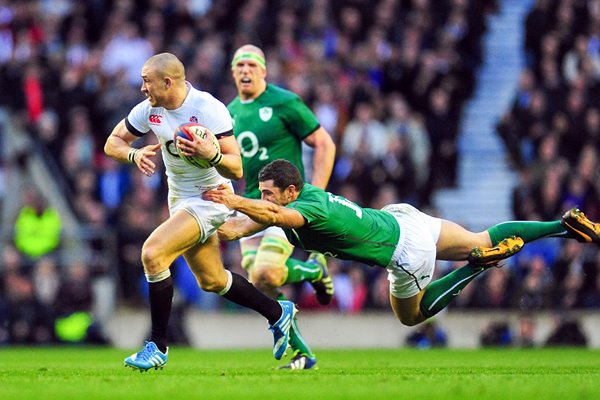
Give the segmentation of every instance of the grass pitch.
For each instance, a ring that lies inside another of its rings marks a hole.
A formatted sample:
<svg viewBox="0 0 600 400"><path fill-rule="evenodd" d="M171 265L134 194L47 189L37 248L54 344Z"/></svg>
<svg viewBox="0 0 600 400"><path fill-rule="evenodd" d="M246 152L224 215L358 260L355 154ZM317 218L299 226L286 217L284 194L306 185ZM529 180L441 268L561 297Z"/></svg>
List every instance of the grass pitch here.
<svg viewBox="0 0 600 400"><path fill-rule="evenodd" d="M211 351L183 348L170 348L169 362L164 370L141 373L122 367L122 359L132 352L107 348L0 348L0 399L129 399L163 399L168 400L191 399L304 399L309 400L332 399L362 399L479 399L600 399L600 351L579 349L491 350L420 350L398 349L364 350L321 350L317 352L320 370L306 371L274 370L281 363L272 359L270 349L259 350Z"/></svg>

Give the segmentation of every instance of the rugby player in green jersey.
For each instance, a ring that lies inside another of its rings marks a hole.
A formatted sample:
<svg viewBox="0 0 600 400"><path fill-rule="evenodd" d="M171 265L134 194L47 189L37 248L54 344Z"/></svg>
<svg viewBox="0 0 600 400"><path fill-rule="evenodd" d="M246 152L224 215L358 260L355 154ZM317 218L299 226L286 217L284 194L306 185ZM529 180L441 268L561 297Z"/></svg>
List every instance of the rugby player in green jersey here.
<svg viewBox="0 0 600 400"><path fill-rule="evenodd" d="M205 198L246 214L232 218L219 228L220 239L234 240L273 225L282 227L291 243L308 251L317 251L336 258L357 261L386 268L388 272L391 305L396 316L405 325L411 326L421 323L447 306L467 284L485 270L521 250L525 243L542 238L555 236L600 244L600 224L592 222L579 210L571 209L559 220L546 222L534 221L512 221L501 223L479 233L471 232L450 221L432 217L407 204L391 204L380 210L361 207L345 198L325 191L304 182L297 168L285 160L276 160L265 167L259 174L259 186L263 200L253 200L242 198L223 185L204 194ZM468 264L433 282L435 259L456 261L469 260Z"/></svg>
<svg viewBox="0 0 600 400"><path fill-rule="evenodd" d="M261 196L258 185L258 174L263 167L275 159L286 159L296 166L304 178L304 168L302 160L302 142L314 149L312 167L312 184L325 189L331 175L335 156L335 145L327 131L322 127L314 114L296 94L266 82L266 64L263 51L254 45L243 45L234 54L230 69L239 94L228 106L234 125L234 134L240 146L245 180L245 197L258 200ZM333 295L333 283L328 273L325 258L322 254L312 253L306 262L289 257L294 249L279 227L271 227L253 236L240 240L243 267L247 272L250 281L265 293L279 300L286 299L279 289L282 285L306 281L312 284L319 303L325 305L331 302ZM316 359L308 346L292 328L290 344L295 353L290 363L282 368L307 369L315 367Z"/></svg>

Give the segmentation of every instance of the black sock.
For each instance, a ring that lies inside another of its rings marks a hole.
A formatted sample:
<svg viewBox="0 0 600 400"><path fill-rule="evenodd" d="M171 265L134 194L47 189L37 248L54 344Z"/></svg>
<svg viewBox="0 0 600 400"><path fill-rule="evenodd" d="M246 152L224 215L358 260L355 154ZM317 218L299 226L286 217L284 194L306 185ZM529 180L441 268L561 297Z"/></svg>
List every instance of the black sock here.
<svg viewBox="0 0 600 400"><path fill-rule="evenodd" d="M149 283L149 295L151 318L152 325L151 330L151 336L150 340L153 341L161 352L166 352L167 346L167 334L169 321L172 305L173 293L174 291L172 278L170 275L168 278L158 282Z"/></svg>
<svg viewBox="0 0 600 400"><path fill-rule="evenodd" d="M278 302L262 293L248 281L237 273L231 273L232 277L232 284L229 290L225 294L221 295L228 300L245 307L255 310L266 318L272 326L281 316L282 310Z"/></svg>

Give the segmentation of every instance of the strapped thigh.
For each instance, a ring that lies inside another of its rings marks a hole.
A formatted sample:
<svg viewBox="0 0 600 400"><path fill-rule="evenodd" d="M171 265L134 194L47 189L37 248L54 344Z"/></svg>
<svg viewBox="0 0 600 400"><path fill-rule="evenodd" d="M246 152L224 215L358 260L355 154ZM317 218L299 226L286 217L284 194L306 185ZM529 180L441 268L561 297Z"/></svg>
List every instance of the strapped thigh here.
<svg viewBox="0 0 600 400"><path fill-rule="evenodd" d="M287 260L292 253L294 247L284 238L280 236L265 235L261 241L259 246L255 255L254 263L255 267L262 268L269 268L281 266L284 266Z"/></svg>

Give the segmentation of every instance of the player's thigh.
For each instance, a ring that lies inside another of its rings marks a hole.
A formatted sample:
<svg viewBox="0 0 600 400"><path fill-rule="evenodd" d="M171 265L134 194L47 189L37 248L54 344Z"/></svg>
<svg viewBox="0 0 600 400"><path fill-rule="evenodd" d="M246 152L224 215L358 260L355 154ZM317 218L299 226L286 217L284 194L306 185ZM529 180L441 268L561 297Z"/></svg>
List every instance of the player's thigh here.
<svg viewBox="0 0 600 400"><path fill-rule="evenodd" d="M466 260L471 250L476 247L491 247L491 241L487 231L476 233L469 231L461 226L451 221L446 220L442 220L440 234L436 244L437 252L437 259L444 260L457 261Z"/></svg>
<svg viewBox="0 0 600 400"><path fill-rule="evenodd" d="M413 326L425 320L420 313L420 303L425 291L421 290L419 293L407 298L399 298L390 293L390 303L395 315L404 325Z"/></svg>
<svg viewBox="0 0 600 400"><path fill-rule="evenodd" d="M228 278L224 268L220 252L218 238L215 233L202 243L197 243L190 248L184 253L184 257L195 276L201 288L206 291L214 292L218 292L225 288Z"/></svg>
<svg viewBox="0 0 600 400"><path fill-rule="evenodd" d="M145 265L159 265L168 267L178 256L196 244L200 235L200 229L196 220L193 216L184 211L178 211L155 229L147 239L144 244L142 250L142 257Z"/></svg>

